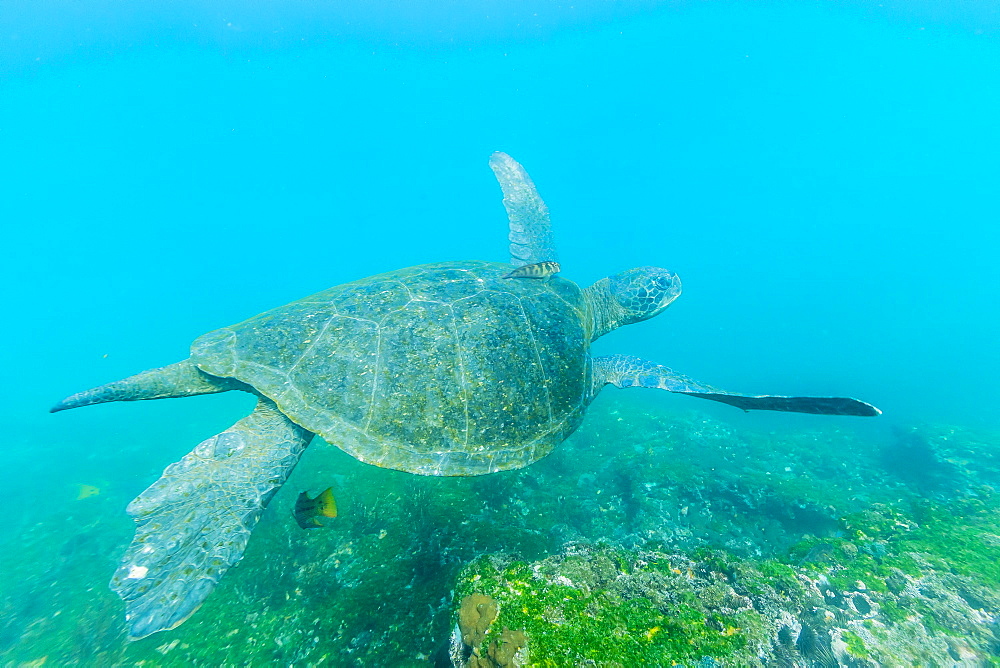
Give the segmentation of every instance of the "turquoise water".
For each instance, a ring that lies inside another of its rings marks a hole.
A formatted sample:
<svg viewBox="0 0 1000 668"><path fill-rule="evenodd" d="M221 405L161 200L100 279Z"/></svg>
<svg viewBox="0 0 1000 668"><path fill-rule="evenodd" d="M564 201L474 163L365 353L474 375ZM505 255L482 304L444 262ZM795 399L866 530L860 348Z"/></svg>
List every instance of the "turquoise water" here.
<svg viewBox="0 0 1000 668"><path fill-rule="evenodd" d="M223 395L168 402L113 404L49 416L48 407L67 394L182 359L195 336L331 286L394 268L441 260L506 260L506 220L487 160L495 149L509 153L527 168L551 210L564 276L583 284L636 265L664 266L680 274L685 294L660 317L602 338L595 352L639 354L718 387L753 393L859 396L885 411L877 420L742 412L680 396L606 390L566 453L591 445L607 463L663 431L651 414L711 422L741 444L762 434L798 453L818 429L861 444L853 451L829 447L827 464L875 472L878 452L914 426L975 434L976 485L991 484L1000 355L996 265L1000 136L1000 19L994 9L924 3L649 2L629 3L361 3L346 8L297 2L248 11L236 3L154 5L126 10L115 3L7 2L0 9L0 280L4 289L2 442L7 509L0 519L5 623L0 650L15 665L49 656L49 665L127 663L141 643L126 644L120 604L105 586L132 531L123 507L196 443L228 426L253 405L246 396ZM246 585L216 592L212 610L264 610L297 587L281 579L307 563L321 582L330 542L364 544L357 581L380 577L386 546L354 514L287 560L299 532L284 512L300 490L335 486L344 506L374 513L395 493L407 511L385 514L379 531L407 525L411 542L448 530L440 566L424 575L412 605L430 609L421 647L410 652L378 645L368 663L435 657L451 631L450 608L460 569L478 555L509 550L530 563L560 552L564 542L529 522L511 543L470 537L458 517L472 494L499 515L470 522L502 522L504 504L527 503L524 518L578 492L583 457L561 456L498 482L414 482L353 463L333 448L314 447L254 536L274 554L253 556L227 576ZM399 621L386 614L324 636L333 665L365 664L358 652L338 653L364 632L384 640ZM918 475L890 467L857 482L942 502L942 492ZM560 521L593 542L609 536L623 549L640 549L612 524L594 527L571 517ZM785 527L758 551L783 555L798 538L826 531L809 523ZM676 483L693 494L716 467L739 479L737 463L705 457L701 474ZM652 513L628 484L619 494L625 524ZM435 511L414 534L413 495ZM809 469L820 487L843 483L819 462ZM275 588L255 584L253 567L267 562ZM324 606L358 606L358 599L331 590ZM697 540L743 532L708 523ZM394 577L410 583L415 567L403 558ZM148 661L183 664L174 654L149 651ZM304 665L319 658L291 653L281 658ZM836 513L856 512L846 490ZM283 615L308 616L283 601ZM100 491L81 499L81 484Z"/></svg>

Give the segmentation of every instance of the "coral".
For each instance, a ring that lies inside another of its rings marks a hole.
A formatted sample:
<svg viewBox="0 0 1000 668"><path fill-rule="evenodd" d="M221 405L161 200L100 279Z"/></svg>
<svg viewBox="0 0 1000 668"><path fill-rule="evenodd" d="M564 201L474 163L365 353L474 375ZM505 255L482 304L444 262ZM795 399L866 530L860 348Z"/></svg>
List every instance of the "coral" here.
<svg viewBox="0 0 1000 668"><path fill-rule="evenodd" d="M505 626L500 634L493 633L488 648L483 649L484 639L498 613L498 607L495 600L488 596L478 593L473 593L462 599L458 609L458 618L455 638L461 640L461 648L455 641L451 654L453 663L464 668L504 668L523 664L518 660L526 654L527 636L521 631L512 631Z"/></svg>
<svg viewBox="0 0 1000 668"><path fill-rule="evenodd" d="M499 637L492 640L484 656L476 653L470 658L467 664L468 668L505 668L524 665L523 656L526 652L520 652L527 646L527 638L523 632L519 631L512 632L505 627Z"/></svg>
<svg viewBox="0 0 1000 668"><path fill-rule="evenodd" d="M495 601L491 598L478 593L474 593L464 598L459 606L458 623L463 643L471 648L477 648L481 645L487 631L497 615L497 606Z"/></svg>

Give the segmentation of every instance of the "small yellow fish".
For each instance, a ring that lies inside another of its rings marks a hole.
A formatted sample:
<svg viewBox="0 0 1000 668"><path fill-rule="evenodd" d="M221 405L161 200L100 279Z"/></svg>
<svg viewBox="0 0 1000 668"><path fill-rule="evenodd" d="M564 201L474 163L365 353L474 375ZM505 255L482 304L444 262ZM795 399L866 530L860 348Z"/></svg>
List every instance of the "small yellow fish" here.
<svg viewBox="0 0 1000 668"><path fill-rule="evenodd" d="M293 514L295 519L301 528L305 529L325 526L318 520L318 516L333 518L337 516L337 510L331 487L320 493L315 498L309 498L306 491L301 492L296 502Z"/></svg>
<svg viewBox="0 0 1000 668"><path fill-rule="evenodd" d="M559 263L555 261L545 261L537 263L523 266L515 269L501 278L505 279L518 278L545 279L561 271Z"/></svg>
<svg viewBox="0 0 1000 668"><path fill-rule="evenodd" d="M81 500L99 495L101 491L98 487L92 485L80 484L78 487L78 491L77 500Z"/></svg>

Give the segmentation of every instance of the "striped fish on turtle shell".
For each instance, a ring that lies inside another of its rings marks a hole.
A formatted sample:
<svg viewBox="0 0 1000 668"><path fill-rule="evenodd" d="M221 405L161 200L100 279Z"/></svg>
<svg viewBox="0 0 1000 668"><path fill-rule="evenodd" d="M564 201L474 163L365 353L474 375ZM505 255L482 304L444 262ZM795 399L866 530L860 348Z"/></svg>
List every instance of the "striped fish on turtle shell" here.
<svg viewBox="0 0 1000 668"><path fill-rule="evenodd" d="M524 278L535 279L544 279L559 273L561 270L559 263L554 261L544 261L518 267L501 278L508 279Z"/></svg>

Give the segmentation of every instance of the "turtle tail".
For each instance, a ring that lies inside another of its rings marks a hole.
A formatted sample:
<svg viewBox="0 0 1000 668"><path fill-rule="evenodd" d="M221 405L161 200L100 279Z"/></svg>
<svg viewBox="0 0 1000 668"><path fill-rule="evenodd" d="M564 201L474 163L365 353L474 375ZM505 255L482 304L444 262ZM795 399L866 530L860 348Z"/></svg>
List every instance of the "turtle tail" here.
<svg viewBox="0 0 1000 668"><path fill-rule="evenodd" d="M216 377L200 371L189 359L163 367L148 370L124 379L113 382L69 396L58 403L50 409L52 413L83 406L114 401L130 401L191 396L247 388L244 384L234 379Z"/></svg>

